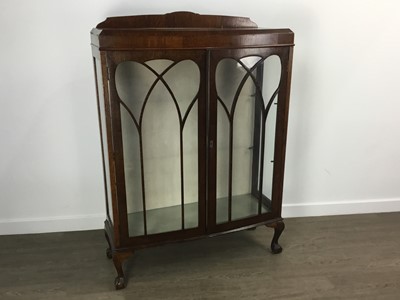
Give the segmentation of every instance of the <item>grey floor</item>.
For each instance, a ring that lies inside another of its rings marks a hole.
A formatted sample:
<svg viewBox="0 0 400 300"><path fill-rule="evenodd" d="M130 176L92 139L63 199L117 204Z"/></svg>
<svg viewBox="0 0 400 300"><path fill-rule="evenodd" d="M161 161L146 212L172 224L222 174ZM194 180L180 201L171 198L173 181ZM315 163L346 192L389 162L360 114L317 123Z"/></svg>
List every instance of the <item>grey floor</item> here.
<svg viewBox="0 0 400 300"><path fill-rule="evenodd" d="M138 251L127 264L129 282L126 290L114 291L113 282L115 271L111 261L105 258L106 245L102 231L94 231L32 235L0 236L0 299L189 299L396 299L400 299L400 217L400 213L288 219L281 240L284 251L278 255L270 254L268 245L272 236L272 230L261 226L254 231L245 231L212 238L173 244Z"/></svg>

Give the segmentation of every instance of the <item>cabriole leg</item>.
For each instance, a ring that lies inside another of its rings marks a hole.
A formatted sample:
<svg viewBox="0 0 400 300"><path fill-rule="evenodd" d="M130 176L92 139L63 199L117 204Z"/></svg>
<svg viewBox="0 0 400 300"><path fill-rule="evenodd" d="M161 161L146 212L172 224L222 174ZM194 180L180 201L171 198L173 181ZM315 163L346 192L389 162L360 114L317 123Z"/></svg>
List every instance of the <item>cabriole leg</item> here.
<svg viewBox="0 0 400 300"><path fill-rule="evenodd" d="M271 243L271 250L273 254L277 254L282 252L282 247L279 245L278 240L283 231L285 227L285 225L283 221L277 221L279 222L265 225L268 227L274 228L274 234Z"/></svg>
<svg viewBox="0 0 400 300"><path fill-rule="evenodd" d="M107 258L112 259L112 251L110 240L109 238L106 230L104 230L106 240L108 244L108 248L106 250L106 254Z"/></svg>
<svg viewBox="0 0 400 300"><path fill-rule="evenodd" d="M113 262L118 275L115 279L114 285L117 290L125 288L126 284L125 276L123 270L123 265L126 260L132 255L133 255L133 251L126 251L124 252L114 252L112 255Z"/></svg>

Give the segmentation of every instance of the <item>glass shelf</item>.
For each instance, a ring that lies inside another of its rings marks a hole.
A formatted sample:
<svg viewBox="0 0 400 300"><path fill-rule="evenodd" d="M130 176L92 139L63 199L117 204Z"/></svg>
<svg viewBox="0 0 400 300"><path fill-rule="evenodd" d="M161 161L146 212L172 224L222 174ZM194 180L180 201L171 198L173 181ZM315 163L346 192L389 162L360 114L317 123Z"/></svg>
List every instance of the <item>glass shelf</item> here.
<svg viewBox="0 0 400 300"><path fill-rule="evenodd" d="M148 210L146 211L147 228L147 235L180 230L182 230L181 205L172 206ZM232 196L232 220L242 219L258 215L258 199L250 194ZM143 211L128 214L129 234L131 236L143 236L144 234ZM185 220L185 229L194 228L198 227L198 202L193 203L184 204ZM217 199L217 224L228 222L228 212L229 204L228 197L226 197ZM263 214L271 211L264 202L261 207L261 213Z"/></svg>
<svg viewBox="0 0 400 300"><path fill-rule="evenodd" d="M146 211L147 229L147 234L154 234L179 230L183 229L182 228L181 209L181 205L172 206L148 210ZM128 214L129 234L131 236L140 236L144 235L143 211ZM198 227L198 202L193 203L184 204L185 220L185 229Z"/></svg>
<svg viewBox="0 0 400 300"><path fill-rule="evenodd" d="M250 194L240 195L232 196L232 215L231 213L232 220L242 219L258 215L258 199ZM228 222L229 214L228 216L229 208L229 204L228 197L217 198L217 224ZM266 203L262 203L261 208L261 214L266 213L270 211Z"/></svg>

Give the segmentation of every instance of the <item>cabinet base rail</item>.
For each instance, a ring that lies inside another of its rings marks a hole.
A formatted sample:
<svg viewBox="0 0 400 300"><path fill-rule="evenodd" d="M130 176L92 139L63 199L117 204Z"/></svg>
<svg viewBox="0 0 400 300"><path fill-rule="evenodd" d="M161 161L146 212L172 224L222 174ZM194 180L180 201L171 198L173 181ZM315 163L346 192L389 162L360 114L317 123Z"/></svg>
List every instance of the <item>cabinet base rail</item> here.
<svg viewBox="0 0 400 300"><path fill-rule="evenodd" d="M107 258L113 261L117 274L117 276L114 281L114 285L116 290L124 289L127 283L127 279L124 270L124 265L134 253L135 247L122 248L120 249L115 247L113 243L111 227L110 221L106 220L105 223L105 228L104 230L106 239L108 246L106 249L106 254ZM282 233L285 228L285 225L282 219L272 221L264 224L266 227L274 228L274 234L270 245L271 253L274 254L279 254L283 250L278 241ZM258 226L263 224L257 224L235 230L224 232L208 235L210 237L241 230L253 230ZM205 236L199 236L200 238Z"/></svg>

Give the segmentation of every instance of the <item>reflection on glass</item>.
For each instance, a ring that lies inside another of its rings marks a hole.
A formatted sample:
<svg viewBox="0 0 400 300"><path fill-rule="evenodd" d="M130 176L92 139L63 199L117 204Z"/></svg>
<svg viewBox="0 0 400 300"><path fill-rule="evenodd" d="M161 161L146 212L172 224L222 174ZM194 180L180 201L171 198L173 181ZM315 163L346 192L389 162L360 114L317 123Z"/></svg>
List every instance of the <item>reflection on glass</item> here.
<svg viewBox="0 0 400 300"><path fill-rule="evenodd" d="M121 118L128 217L129 235L134 236L159 233L197 227L198 223L198 152L197 97L200 81L199 69L194 62L187 60L175 63L171 60L151 60L143 64L131 61L124 62L119 64L116 71L116 87L121 103Z"/></svg>
<svg viewBox="0 0 400 300"><path fill-rule="evenodd" d="M272 187L273 157L276 111L276 105L271 104L273 100L277 101L275 96L280 80L280 61L278 57L270 57L265 60L257 56L244 57L238 61L230 58L221 60L216 68L216 85L218 101L217 118L217 224L253 216L269 211Z"/></svg>
<svg viewBox="0 0 400 300"><path fill-rule="evenodd" d="M241 217L257 215L258 211L257 201L251 201L252 175L253 149L254 123L255 97L255 86L252 79L248 78L237 100L235 110L233 115L232 166L232 196L237 196L232 199L232 213L245 208L247 215ZM236 219L236 215L232 214L232 219ZM243 207L245 201L246 207Z"/></svg>
<svg viewBox="0 0 400 300"><path fill-rule="evenodd" d="M143 211L142 192L142 182L140 160L139 133L127 111L122 105L121 107L121 121L123 145L124 165L125 178L126 198L127 208L128 212ZM135 235L144 234L144 226L137 227L139 228L134 228L135 232ZM138 217L143 218L143 214L138 214Z"/></svg>
<svg viewBox="0 0 400 300"><path fill-rule="evenodd" d="M217 142L216 146L217 156L216 179L217 177L216 196L217 199L228 199L229 191L229 176L226 175L229 173L229 156L226 154L229 153L229 121L228 116L223 106L224 104L220 101L218 101L217 108ZM223 207L220 206L221 202L217 200L217 207L216 211L217 215L217 220L220 222L224 222L228 221L228 202L224 203Z"/></svg>
<svg viewBox="0 0 400 300"><path fill-rule="evenodd" d="M199 190L198 181L199 183L198 174L198 166L199 162L198 157L198 117L197 103L193 105L193 106L184 125L183 136L183 157L184 201L185 202L184 209L184 226L186 229L198 227L198 200Z"/></svg>
<svg viewBox="0 0 400 300"><path fill-rule="evenodd" d="M115 79L117 92L119 97L124 103L130 111L137 122L139 122L144 102L150 88L157 77L143 65L139 63L131 61L127 61L119 64L116 70Z"/></svg>
<svg viewBox="0 0 400 300"><path fill-rule="evenodd" d="M153 91L147 103L143 113L142 130L144 176L146 199L146 209L150 210L179 205L181 201L180 152L180 125L176 107L172 98L162 83L158 82ZM148 234L155 233L164 231L164 226L160 222L162 220L151 214L147 214L147 220L149 224L155 224L154 228L148 228ZM173 215L168 216L173 220L180 220L180 210L176 210ZM177 221L175 230L180 229L181 225Z"/></svg>

